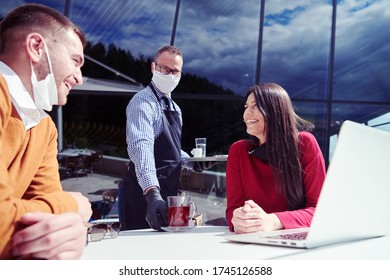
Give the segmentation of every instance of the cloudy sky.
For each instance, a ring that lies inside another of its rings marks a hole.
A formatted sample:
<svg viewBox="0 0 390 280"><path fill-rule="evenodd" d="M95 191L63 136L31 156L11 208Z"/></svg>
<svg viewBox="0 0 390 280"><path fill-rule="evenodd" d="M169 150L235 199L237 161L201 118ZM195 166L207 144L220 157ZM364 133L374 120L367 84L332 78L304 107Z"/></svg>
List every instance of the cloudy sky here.
<svg viewBox="0 0 390 280"><path fill-rule="evenodd" d="M200 0L194 1L182 0L174 43L184 52L184 72L202 76L241 95L256 81L256 63L258 55L260 8L260 0ZM293 1L273 0L265 3L265 22L262 49L261 81L276 81L284 85L297 97L325 98L331 33L332 0L297 0ZM338 1L335 64L335 88L353 97L357 88L363 88L385 101L389 101L390 97L384 93L375 93L381 88L390 88L385 69L389 69L390 33L386 27L390 25L389 0L347 0ZM143 55L151 57L159 46L170 43L177 0L134 0L130 1L110 0L71 0L72 8L69 16L86 32L88 40L93 42L112 43L121 48L129 50L136 56ZM24 2L19 0L0 0L0 14L5 15L9 9ZM53 7L63 12L65 1L38 1Z"/></svg>

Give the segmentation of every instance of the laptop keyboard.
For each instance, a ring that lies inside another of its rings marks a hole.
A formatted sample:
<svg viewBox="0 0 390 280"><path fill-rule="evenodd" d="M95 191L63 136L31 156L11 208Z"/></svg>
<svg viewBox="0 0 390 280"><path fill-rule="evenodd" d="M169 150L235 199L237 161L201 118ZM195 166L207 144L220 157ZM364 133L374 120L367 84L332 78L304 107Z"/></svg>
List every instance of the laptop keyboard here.
<svg viewBox="0 0 390 280"><path fill-rule="evenodd" d="M298 232L300 233L283 234L279 235L281 239L296 240L301 240L306 239L308 232Z"/></svg>

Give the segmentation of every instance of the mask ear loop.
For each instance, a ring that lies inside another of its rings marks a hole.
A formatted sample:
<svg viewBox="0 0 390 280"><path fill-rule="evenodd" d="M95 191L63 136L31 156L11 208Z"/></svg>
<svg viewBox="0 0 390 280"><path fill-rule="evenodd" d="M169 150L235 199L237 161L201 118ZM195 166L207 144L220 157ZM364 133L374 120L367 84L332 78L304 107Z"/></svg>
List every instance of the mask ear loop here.
<svg viewBox="0 0 390 280"><path fill-rule="evenodd" d="M51 59L49 53L47 45L45 41L43 41L44 43L46 53L48 61L50 73L54 75L52 67Z"/></svg>
<svg viewBox="0 0 390 280"><path fill-rule="evenodd" d="M54 75L53 71L50 57L47 45L43 40L44 45L47 58L50 72L49 74L53 74L53 77ZM38 82L32 63L32 61L30 58L30 62L32 73L35 77L35 78Z"/></svg>
<svg viewBox="0 0 390 280"><path fill-rule="evenodd" d="M56 85L55 82L54 74L52 66L51 59L49 54L48 47L45 41L43 41L45 48L46 53L49 66L50 73L47 75L50 76L51 74L52 78L52 88L53 86L52 91L55 92L55 97L50 93L49 97L52 105L58 104L59 97L58 94L58 90Z"/></svg>
<svg viewBox="0 0 390 280"><path fill-rule="evenodd" d="M37 79L33 66L31 58L30 60L30 64L32 73L31 72L32 77L33 75L36 81Z"/></svg>

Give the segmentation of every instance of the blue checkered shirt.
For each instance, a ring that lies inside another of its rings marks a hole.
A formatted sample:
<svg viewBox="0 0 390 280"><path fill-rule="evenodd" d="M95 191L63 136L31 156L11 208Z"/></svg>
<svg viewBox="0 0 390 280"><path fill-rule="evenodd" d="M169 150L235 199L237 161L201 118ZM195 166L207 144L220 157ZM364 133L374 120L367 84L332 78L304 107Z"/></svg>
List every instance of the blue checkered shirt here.
<svg viewBox="0 0 390 280"><path fill-rule="evenodd" d="M154 142L163 130L163 109L165 105L162 100L159 102L152 90L148 87L135 94L133 98L130 101L126 109L127 122L126 123L126 133L127 149L129 158L134 164L138 182L143 190L151 186L159 186L156 174L154 151ZM180 119L180 124L182 127L182 115L179 106L172 100L175 110L179 113ZM155 86L157 95L162 98L163 94ZM189 155L181 150L182 158L189 157Z"/></svg>

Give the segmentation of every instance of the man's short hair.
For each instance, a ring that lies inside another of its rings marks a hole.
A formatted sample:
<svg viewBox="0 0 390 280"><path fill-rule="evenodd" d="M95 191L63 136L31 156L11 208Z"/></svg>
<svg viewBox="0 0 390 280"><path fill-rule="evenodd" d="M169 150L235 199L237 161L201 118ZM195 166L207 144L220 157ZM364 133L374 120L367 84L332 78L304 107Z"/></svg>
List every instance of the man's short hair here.
<svg viewBox="0 0 390 280"><path fill-rule="evenodd" d="M14 40L16 31L20 32L24 35L34 32L40 33L43 36L50 36L55 39L58 35L58 32L72 30L77 34L84 47L86 42L84 33L64 15L56 10L40 4L29 3L31 4L25 4L15 8L9 12L6 16L0 23L0 53L4 50L6 45Z"/></svg>
<svg viewBox="0 0 390 280"><path fill-rule="evenodd" d="M167 45L160 47L157 51L154 57L154 60L156 60L162 53L167 51L168 52L171 54L175 54L181 56L179 57L183 57L182 54L182 52L177 47L170 45Z"/></svg>

